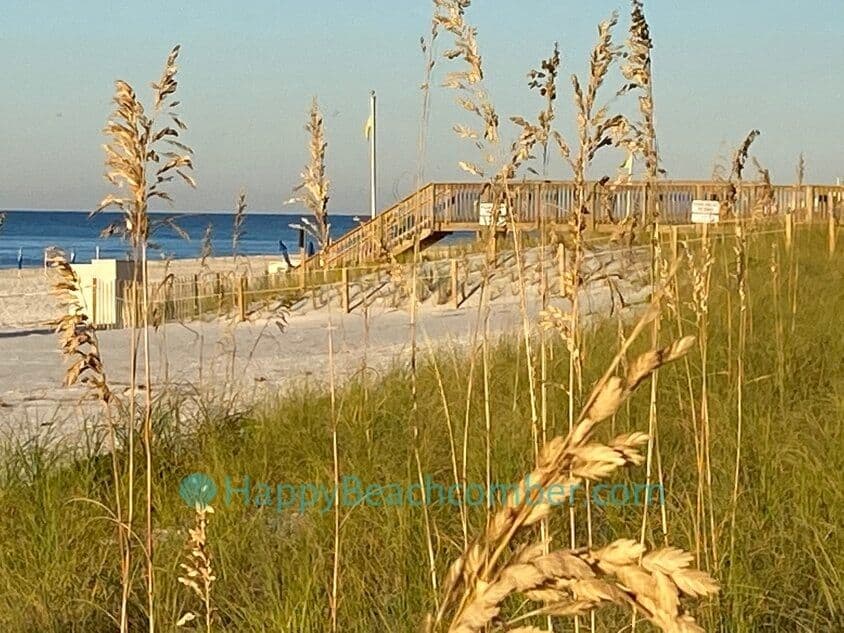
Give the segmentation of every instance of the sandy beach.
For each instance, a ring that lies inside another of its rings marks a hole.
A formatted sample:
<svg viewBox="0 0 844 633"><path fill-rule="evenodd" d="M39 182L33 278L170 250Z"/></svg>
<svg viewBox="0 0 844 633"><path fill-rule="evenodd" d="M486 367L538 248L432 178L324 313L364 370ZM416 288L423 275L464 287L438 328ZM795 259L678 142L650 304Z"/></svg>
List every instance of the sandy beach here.
<svg viewBox="0 0 844 633"><path fill-rule="evenodd" d="M0 333L25 329L42 329L58 315L58 307L50 291L49 271L42 267L17 269L0 269ZM187 277L202 272L226 272L234 269L234 259L230 257L208 258L205 267L200 259L178 259L167 261L151 260L149 266L150 279L154 282L161 281L168 273L178 277ZM239 259L238 265L256 270L265 270L268 262L279 262L279 256L253 256Z"/></svg>
<svg viewBox="0 0 844 633"><path fill-rule="evenodd" d="M347 315L340 307L338 296L330 295L318 308L307 299L292 307L282 329L275 312L258 310L248 322L236 323L230 317L168 324L151 333L153 379L156 390L167 389L182 393L210 393L223 387L247 400L305 382L327 383L330 364L328 337L332 332L335 370L340 381L365 366L380 372L405 359L409 350L409 314L406 305L394 306L394 282L383 285L371 298L367 317L360 308ZM46 280L44 270L0 272L2 295L17 289L19 297L4 305L3 330L0 334L0 434L20 436L38 432L61 436L78 430L92 412L89 404L80 404L83 389L61 387L64 368L55 337L43 324L57 313L45 290ZM630 264L638 262L642 254L627 250L592 253L585 266L593 271L582 290L581 302L585 316L603 318L646 301L648 294L643 270ZM459 309L437 301L432 295L419 308L419 343L424 352L465 347L472 340L480 298L477 292L466 299ZM523 331L514 260L507 260L490 283L490 333L495 337ZM99 331L101 350L112 389L121 394L129 386L129 330ZM537 250L526 252L527 312L534 328L540 308ZM168 270L190 275L200 267L197 261L172 262ZM550 304L566 308L566 301L550 286ZM217 260L212 264L222 271L233 264L231 260ZM150 273L154 277L165 271L157 262ZM606 282L607 275L617 278L612 290ZM557 265L551 260L546 265L546 274ZM253 259L250 264L257 267L267 263Z"/></svg>

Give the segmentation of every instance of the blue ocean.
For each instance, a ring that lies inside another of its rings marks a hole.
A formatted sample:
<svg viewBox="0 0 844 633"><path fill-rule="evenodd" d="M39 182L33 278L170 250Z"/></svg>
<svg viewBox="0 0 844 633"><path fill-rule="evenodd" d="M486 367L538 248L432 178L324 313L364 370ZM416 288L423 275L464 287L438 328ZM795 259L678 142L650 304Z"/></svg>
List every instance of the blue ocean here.
<svg viewBox="0 0 844 633"><path fill-rule="evenodd" d="M128 256L128 245L118 237L101 238L100 233L108 226L122 219L119 213L102 213L89 219L87 212L63 211L7 211L5 221L0 230L0 268L17 267L20 254L23 267L42 266L45 250L54 247L62 249L78 263L85 263L95 257L98 247L101 258L124 258ZM233 213L203 213L169 214L150 214L151 222L171 218L190 238L186 239L172 229L162 226L151 236L150 258L194 258L200 256L206 227L211 224L213 256L228 256L232 254ZM301 216L287 213L247 213L244 220L238 252L244 255L270 255L279 252L280 239L293 255L299 251L299 232L289 225L298 224ZM331 218L331 234L336 238L357 224L353 216L337 215Z"/></svg>

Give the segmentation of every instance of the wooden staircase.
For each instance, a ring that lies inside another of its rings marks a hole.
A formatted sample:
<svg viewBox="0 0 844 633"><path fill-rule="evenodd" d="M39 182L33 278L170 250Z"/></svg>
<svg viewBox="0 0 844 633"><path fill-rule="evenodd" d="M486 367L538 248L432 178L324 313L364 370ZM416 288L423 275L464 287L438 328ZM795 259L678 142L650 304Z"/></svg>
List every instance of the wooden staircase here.
<svg viewBox="0 0 844 633"><path fill-rule="evenodd" d="M370 220L361 222L358 226L330 244L325 257L319 252L305 261L306 266L326 265L332 267L351 266L389 259L390 255L396 256L412 248L417 232L421 242L428 241L435 237L434 208L434 184L428 184Z"/></svg>

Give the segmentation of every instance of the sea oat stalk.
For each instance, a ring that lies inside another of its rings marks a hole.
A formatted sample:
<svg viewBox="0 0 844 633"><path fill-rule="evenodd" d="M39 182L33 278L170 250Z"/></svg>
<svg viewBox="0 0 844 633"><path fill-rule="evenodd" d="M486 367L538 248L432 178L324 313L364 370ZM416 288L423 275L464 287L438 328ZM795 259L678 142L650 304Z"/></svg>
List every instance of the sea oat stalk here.
<svg viewBox="0 0 844 633"><path fill-rule="evenodd" d="M208 540L208 517L214 513L213 507L197 503L195 510L195 526L189 529L189 538L186 545L187 553L186 560L179 565L185 575L178 577L179 582L189 588L200 599L202 606L202 620L205 633L211 633L214 611L211 600L211 588L216 579L214 574ZM176 624L177 627L184 626L198 619L197 614L192 611L188 611L182 615Z"/></svg>
<svg viewBox="0 0 844 633"><path fill-rule="evenodd" d="M741 466L744 413L745 358L747 331L747 304L748 300L747 291L747 249L746 230L740 223L736 223L734 251L735 255L735 277L739 302L739 326L736 365L736 415L737 423L735 461L731 505L730 528L730 561L734 560L736 519L737 514Z"/></svg>
<svg viewBox="0 0 844 633"><path fill-rule="evenodd" d="M244 224L247 207L246 190L241 190L238 196L236 203L232 229L232 253L234 258L237 259L240 243L245 234Z"/></svg>
<svg viewBox="0 0 844 633"><path fill-rule="evenodd" d="M156 198L170 202L172 198L166 188L177 176L193 188L196 184L189 172L193 169L192 150L178 140L186 126L176 110L180 102L172 99L177 89L177 63L180 47L176 45L170 53L159 81L153 84L153 114L149 114L128 83L118 80L113 101L116 107L104 130L111 141L104 146L106 157L107 179L117 191L105 197L94 213L114 206L123 212L123 221L106 229L107 233L118 233L130 240L135 264L132 292L133 301L137 301L139 281L142 300L141 308L145 387L142 432L145 460L145 487L146 507L145 546L148 623L150 633L155 631L152 499L153 456L152 449L152 395L149 334L150 317L147 254L150 234L154 228L147 213L150 202ZM131 531L133 526L134 469L133 465L136 385L137 308L132 305L132 366L130 382L129 457L127 522ZM168 124L158 125L159 117L169 118ZM122 612L129 596L124 594ZM173 227L172 221L164 221Z"/></svg>
<svg viewBox="0 0 844 633"><path fill-rule="evenodd" d="M619 436L606 445L591 441L597 424L613 415L634 390L659 366L682 357L694 344L694 337L683 338L663 349L647 352L636 359L623 377L613 375L629 345L655 316L656 308L652 306L643 316L618 354L587 400L572 432L566 437L556 437L544 446L536 467L528 479L539 486L532 491L524 484L507 496L503 508L493 516L480 536L451 567L443 586L444 598L437 616L429 620L432 631L451 613L449 631L466 633L480 631L500 615L501 604L507 596L518 592L545 605L536 615L575 615L609 602L635 605L648 619L667 631L683 630L698 631L692 619L680 611L678 595L684 585L691 595L707 595L718 587L705 573L689 570L674 578L673 573L680 569L687 570L691 557L671 547L656 554L659 559L674 558L678 565L661 570L661 575L648 577L646 556L640 566L636 560L644 553L639 545L631 541L619 541L599 552L615 552L621 556L614 561L625 568L620 584L610 578L617 570L612 566L580 566L577 560L602 560L604 556L591 549L570 549L543 555L543 543L510 549L515 535L546 518L553 508L534 491L554 484L571 485L587 479L593 480L607 477L621 465L642 463L638 449L648 438L639 432ZM623 597L616 589L626 592Z"/></svg>
<svg viewBox="0 0 844 633"><path fill-rule="evenodd" d="M316 98L314 96L305 129L309 136L309 161L301 175L301 182L293 190L298 195L290 201L300 202L312 213L312 219L302 218L302 228L315 239L325 259L329 245L329 235L330 227L328 207L330 182L327 177L325 159L327 144L325 137L324 121Z"/></svg>

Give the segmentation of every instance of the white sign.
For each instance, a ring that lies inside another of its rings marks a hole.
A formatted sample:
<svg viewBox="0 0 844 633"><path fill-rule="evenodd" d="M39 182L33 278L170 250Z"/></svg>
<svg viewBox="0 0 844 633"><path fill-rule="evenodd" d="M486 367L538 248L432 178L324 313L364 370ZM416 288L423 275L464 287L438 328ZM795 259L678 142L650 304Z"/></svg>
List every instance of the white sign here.
<svg viewBox="0 0 844 633"><path fill-rule="evenodd" d="M717 201L694 200L692 203L691 216L692 223L709 224L713 224L718 223L720 219L721 203Z"/></svg>
<svg viewBox="0 0 844 633"><path fill-rule="evenodd" d="M482 226L490 226L492 223L493 217L493 203L479 203L479 224ZM506 226L506 204L500 204L498 212L497 223L498 226Z"/></svg>

